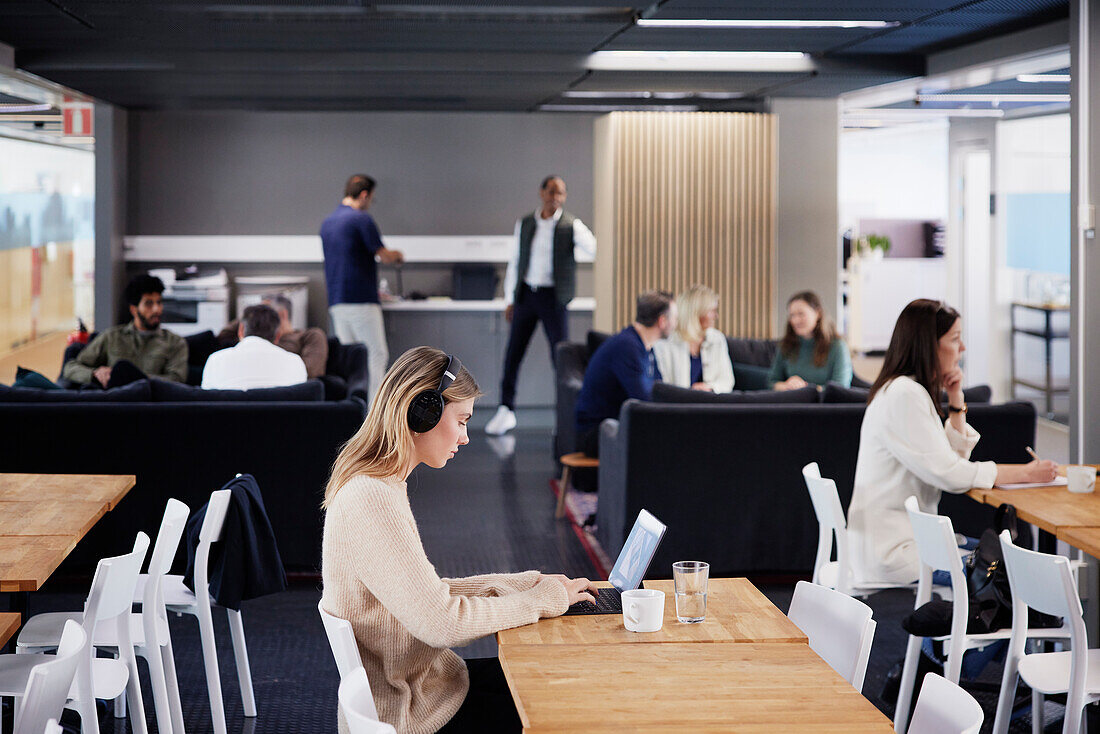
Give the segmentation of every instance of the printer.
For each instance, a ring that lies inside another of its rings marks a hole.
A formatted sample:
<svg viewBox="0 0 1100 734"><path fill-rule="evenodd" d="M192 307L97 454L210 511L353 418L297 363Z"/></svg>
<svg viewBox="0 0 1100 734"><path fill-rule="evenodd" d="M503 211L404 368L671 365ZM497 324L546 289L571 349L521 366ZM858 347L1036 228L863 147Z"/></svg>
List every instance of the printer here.
<svg viewBox="0 0 1100 734"><path fill-rule="evenodd" d="M166 284L163 296L164 310L161 321L162 327L181 336L188 336L208 330L216 335L228 321L229 292L227 272L223 269L198 270L194 265L181 271L168 268L150 270L149 274L160 278Z"/></svg>

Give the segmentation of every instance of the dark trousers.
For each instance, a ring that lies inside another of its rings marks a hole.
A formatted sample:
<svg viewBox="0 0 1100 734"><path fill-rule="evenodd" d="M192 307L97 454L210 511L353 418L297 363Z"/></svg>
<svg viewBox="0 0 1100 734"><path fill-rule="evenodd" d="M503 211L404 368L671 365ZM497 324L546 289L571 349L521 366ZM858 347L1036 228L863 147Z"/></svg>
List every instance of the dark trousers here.
<svg viewBox="0 0 1100 734"><path fill-rule="evenodd" d="M556 345L568 337L568 327L566 307L558 302L555 289L551 287L532 289L524 282L520 287L518 296L513 306L513 314L504 365L501 394L501 404L514 411L514 405L518 370L536 326L541 321L549 344L552 364Z"/></svg>
<svg viewBox="0 0 1100 734"><path fill-rule="evenodd" d="M138 367L128 360L120 360L111 367L111 375L104 390L123 386L142 379L147 379L147 375L141 371ZM103 387L99 381L93 378L92 383L95 387Z"/></svg>
<svg viewBox="0 0 1100 734"><path fill-rule="evenodd" d="M480 658L466 661L470 683L469 691L461 707L447 724L439 730L440 734L484 734L493 733L509 734L522 731L522 724L516 709L505 677L497 658Z"/></svg>

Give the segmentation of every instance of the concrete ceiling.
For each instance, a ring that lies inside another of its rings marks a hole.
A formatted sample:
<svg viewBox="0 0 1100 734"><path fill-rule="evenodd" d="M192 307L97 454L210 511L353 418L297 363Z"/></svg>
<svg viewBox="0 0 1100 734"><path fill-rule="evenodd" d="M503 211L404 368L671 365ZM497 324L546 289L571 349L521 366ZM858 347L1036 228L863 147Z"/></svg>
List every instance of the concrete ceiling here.
<svg viewBox="0 0 1100 734"><path fill-rule="evenodd" d="M0 41L14 47L16 67L103 100L134 109L404 110L536 110L540 105L599 104L608 100L562 96L563 92L651 91L723 94L726 98L680 98L703 109L754 109L767 97L824 97L924 74L927 55L1067 17L1067 0L878 0L872 4L837 0L826 6L806 0L726 1L673 0L632 6L611 0L541 0L537 3L476 3L463 0L370 3L348 0L318 2L238 0L217 3L195 0L6 0L0 4ZM696 73L586 70L586 56L597 50L802 51L813 55L815 72ZM637 27L637 18L883 20L899 25L878 29L658 29ZM644 99L630 104L670 104L666 99Z"/></svg>

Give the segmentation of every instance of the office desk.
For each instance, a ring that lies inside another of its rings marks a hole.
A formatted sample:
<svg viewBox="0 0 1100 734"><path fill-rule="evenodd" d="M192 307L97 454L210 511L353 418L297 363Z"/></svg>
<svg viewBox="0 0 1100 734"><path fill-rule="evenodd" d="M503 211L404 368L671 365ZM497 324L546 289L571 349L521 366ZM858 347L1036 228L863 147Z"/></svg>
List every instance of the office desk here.
<svg viewBox="0 0 1100 734"><path fill-rule="evenodd" d="M567 732L643 730L679 732L766 732L789 731L826 732L891 732L892 722L803 643L674 643L593 647L589 645L501 645L498 656L512 691L525 732Z"/></svg>
<svg viewBox="0 0 1100 734"><path fill-rule="evenodd" d="M666 591L664 627L656 633L634 633L624 630L621 615L587 615L551 619L498 633L498 656L526 732L628 731L765 732L794 730L814 732L892 732L891 722L809 648L805 635L745 578L709 580L707 619L698 625L677 623L671 581L648 581L644 586Z"/></svg>
<svg viewBox="0 0 1100 734"><path fill-rule="evenodd" d="M667 642L757 642L807 643L806 635L745 578L710 579L708 589L707 620L696 624L681 624L676 619L673 582L669 580L644 582L643 587L662 590L666 593L664 622L661 630L653 633L633 633L624 628L621 614L566 616L542 620L538 623L498 632L498 645L519 644L627 644Z"/></svg>

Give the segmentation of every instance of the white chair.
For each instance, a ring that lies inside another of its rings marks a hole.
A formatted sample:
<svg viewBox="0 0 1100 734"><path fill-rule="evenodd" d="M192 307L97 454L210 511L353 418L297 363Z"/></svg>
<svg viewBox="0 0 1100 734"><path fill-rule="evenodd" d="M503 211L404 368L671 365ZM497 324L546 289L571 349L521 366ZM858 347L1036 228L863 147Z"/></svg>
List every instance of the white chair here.
<svg viewBox="0 0 1100 734"><path fill-rule="evenodd" d="M150 686L153 692L158 729L161 733L184 732L182 710L168 623L161 591L162 581L170 568L182 537L189 513L188 505L174 499L169 499L150 560L147 582L142 589L142 613L131 616L131 638L136 653L148 662L150 674ZM63 625L69 620L81 620L81 613L49 613L34 616L22 631L17 644L19 653L38 652L56 647ZM118 652L118 638L116 628L100 626L94 634L93 645L97 648ZM123 716L125 698L121 697L116 716Z"/></svg>
<svg viewBox="0 0 1100 734"><path fill-rule="evenodd" d="M876 626L871 609L861 601L832 589L800 580L796 586L787 617L808 635L810 648L858 690L862 688Z"/></svg>
<svg viewBox="0 0 1100 734"><path fill-rule="evenodd" d="M1001 544L1013 597L1013 622L1009 651L1006 656L1002 683L993 732L1007 732L1018 679L1022 678L1032 689L1032 715L1033 731L1042 731L1043 695L1066 692L1067 698L1063 728L1064 734L1075 734L1082 730L1082 717L1085 705L1100 700L1100 649L1088 649L1086 631L1071 562L1066 557L1035 552L1013 545L1007 531L1001 534ZM1025 655L1025 643L1034 633L1026 628L1029 607L1048 614L1062 617L1070 631L1071 651Z"/></svg>
<svg viewBox="0 0 1100 734"><path fill-rule="evenodd" d="M226 514L231 500L232 490L225 489L215 491L211 494L201 528L195 559L194 578L195 593L184 584L182 575L166 575L163 582L162 595L167 612L197 616L212 718L215 734L227 734L211 608L219 606L209 595L209 558L211 544L222 539ZM257 711L241 614L239 610L226 610L231 635L244 715L248 717L257 717ZM139 591L148 580L143 577L139 582ZM141 601L141 597L135 597L135 602Z"/></svg>
<svg viewBox="0 0 1100 734"><path fill-rule="evenodd" d="M86 644L78 664L74 689L70 692L71 706L80 714L83 734L100 734L95 699L115 699L124 692L128 696L132 731L136 734L146 734L147 730L141 691L131 636L130 613L137 576L149 546L149 537L143 533L138 533L133 550L127 554L101 560L97 566L81 620L81 624L90 641L96 630L114 626L117 630L120 659L96 658L93 644ZM42 660L41 655L17 654L0 657L0 696L22 696L27 677L34 666ZM18 651L26 626L17 639ZM33 616L27 626L35 620Z"/></svg>
<svg viewBox="0 0 1100 734"><path fill-rule="evenodd" d="M953 590L951 635L934 638L945 641L947 652L944 676L951 684L959 681L963 654L970 649L981 648L1000 640L1010 638L1011 630L1002 630L981 634L966 634L966 628L969 616L969 604L966 579L955 536L950 518L920 511L916 497L911 496L904 502L913 530L921 567L914 609L919 607L931 600L933 570L941 569L949 571ZM922 638L909 635L895 716L895 731L901 734L905 732L915 679ZM1069 637L1069 630L1064 628L1033 630L1031 635L1048 639L1064 639Z"/></svg>
<svg viewBox="0 0 1100 734"><path fill-rule="evenodd" d="M57 725L53 720L60 717L72 686L81 657L88 642L87 634L77 622L66 622L55 656L38 656L35 661L41 661L30 670L22 697L22 704L14 725L14 734L41 734L44 730L49 734L48 724Z"/></svg>
<svg viewBox="0 0 1100 734"><path fill-rule="evenodd" d="M846 520L834 479L821 477L819 466L815 461L803 467L802 471L819 525L818 547L814 565L813 583L822 585L852 596L864 597L882 590L896 588L914 588L915 584L869 583L856 585L852 578ZM836 561L832 561L834 539L836 547Z"/></svg>
<svg viewBox="0 0 1100 734"><path fill-rule="evenodd" d="M984 712L976 700L966 691L959 686L934 673L929 673L925 676L914 711L912 722L909 729L910 734L978 734L984 719Z"/></svg>
<svg viewBox="0 0 1100 734"><path fill-rule="evenodd" d="M318 611L321 617L331 649L335 659L341 680L354 670L362 667L361 658L350 622L329 613L322 607L322 602L318 601Z"/></svg>
<svg viewBox="0 0 1100 734"><path fill-rule="evenodd" d="M349 672L343 679L339 688L339 705L347 722L350 734L395 734L395 729L390 724L379 722L365 670L361 666Z"/></svg>
<svg viewBox="0 0 1100 734"><path fill-rule="evenodd" d="M56 720L50 719L47 723L44 730L44 734L64 734L63 728L58 724Z"/></svg>

